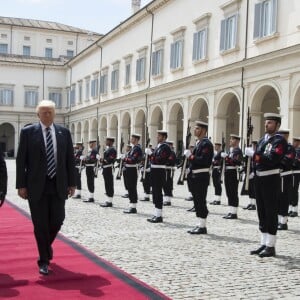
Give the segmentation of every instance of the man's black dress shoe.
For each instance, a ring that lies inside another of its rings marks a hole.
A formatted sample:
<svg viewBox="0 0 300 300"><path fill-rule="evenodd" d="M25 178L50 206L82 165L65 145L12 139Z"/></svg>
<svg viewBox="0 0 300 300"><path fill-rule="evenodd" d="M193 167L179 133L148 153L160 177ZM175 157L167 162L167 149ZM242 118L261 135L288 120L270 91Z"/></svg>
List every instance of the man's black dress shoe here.
<svg viewBox="0 0 300 300"><path fill-rule="evenodd" d="M296 212L290 212L289 215L291 217L297 217L298 215L298 213Z"/></svg>
<svg viewBox="0 0 300 300"><path fill-rule="evenodd" d="M191 196L184 199L187 201L193 201L193 197Z"/></svg>
<svg viewBox="0 0 300 300"><path fill-rule="evenodd" d="M221 203L221 201L215 200L209 203L212 205L220 205Z"/></svg>
<svg viewBox="0 0 300 300"><path fill-rule="evenodd" d="M143 198L145 199L138 200L141 201L150 201L150 198L148 197Z"/></svg>
<svg viewBox="0 0 300 300"><path fill-rule="evenodd" d="M202 227L196 226L196 227L190 230L188 230L188 233L193 234L207 234L207 229L206 227Z"/></svg>
<svg viewBox="0 0 300 300"><path fill-rule="evenodd" d="M288 225L286 224L279 223L277 229L280 230L288 230Z"/></svg>
<svg viewBox="0 0 300 300"><path fill-rule="evenodd" d="M253 204L249 206L251 207L248 208L248 210L256 210L256 205Z"/></svg>
<svg viewBox="0 0 300 300"><path fill-rule="evenodd" d="M93 203L94 202L94 198L89 198L85 200L82 201L88 203Z"/></svg>
<svg viewBox="0 0 300 300"><path fill-rule="evenodd" d="M193 207L189 209L186 210L189 212L195 212L195 210L196 212L195 207Z"/></svg>
<svg viewBox="0 0 300 300"><path fill-rule="evenodd" d="M245 207L242 208L245 210L249 210L252 205L250 204L249 204Z"/></svg>
<svg viewBox="0 0 300 300"><path fill-rule="evenodd" d="M226 216L223 216L224 219L237 219L237 214L228 213Z"/></svg>
<svg viewBox="0 0 300 300"><path fill-rule="evenodd" d="M276 255L275 251L275 247L265 247L265 249L259 253L259 257L274 257Z"/></svg>
<svg viewBox="0 0 300 300"><path fill-rule="evenodd" d="M101 207L112 207L113 206L112 202L106 202L108 201L105 202L100 204Z"/></svg>
<svg viewBox="0 0 300 300"><path fill-rule="evenodd" d="M171 206L171 202L170 201L166 201L162 203L164 204L162 205L167 206Z"/></svg>
<svg viewBox="0 0 300 300"><path fill-rule="evenodd" d="M148 218L147 221L151 223L162 223L163 222L163 218L162 217L158 217L154 216L152 218Z"/></svg>
<svg viewBox="0 0 300 300"><path fill-rule="evenodd" d="M81 195L76 195L71 198L75 199L81 199Z"/></svg>
<svg viewBox="0 0 300 300"><path fill-rule="evenodd" d="M48 270L48 265L47 264L43 264L39 266L39 273L43 275L48 275L49 271Z"/></svg>
<svg viewBox="0 0 300 300"><path fill-rule="evenodd" d="M267 247L265 245L261 245L258 249L250 251L250 255L258 255Z"/></svg>
<svg viewBox="0 0 300 300"><path fill-rule="evenodd" d="M127 194L125 194L120 197L124 198L129 198L129 195Z"/></svg>
<svg viewBox="0 0 300 300"><path fill-rule="evenodd" d="M122 212L129 214L136 214L137 213L137 209L135 208L129 208L125 210Z"/></svg>

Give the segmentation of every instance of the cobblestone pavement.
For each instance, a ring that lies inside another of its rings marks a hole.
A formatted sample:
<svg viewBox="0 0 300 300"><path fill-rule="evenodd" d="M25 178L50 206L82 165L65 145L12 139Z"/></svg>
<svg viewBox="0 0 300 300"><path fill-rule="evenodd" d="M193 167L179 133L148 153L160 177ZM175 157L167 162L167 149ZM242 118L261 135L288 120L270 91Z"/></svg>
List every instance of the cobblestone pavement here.
<svg viewBox="0 0 300 300"><path fill-rule="evenodd" d="M222 205L218 206L209 205L208 228L208 235L191 235L186 232L196 224L195 213L185 211L192 206L192 202L184 200L187 195L187 187L174 184L175 192L171 207L165 207L163 213L164 223L154 224L147 222L146 218L152 216L153 210L153 202L139 202L137 208L139 214L133 215L123 214L123 209L128 207L128 200L121 197L124 192L123 181L115 181L115 195L113 208L101 208L98 203L105 201L104 194L104 185L102 176L100 172L96 182L95 198L97 203L84 203L80 200L68 199L66 207L66 219L62 229L63 234L86 247L96 254L113 263L122 269L164 293L173 299L300 299L300 218L290 218L288 225L290 230L278 232L277 250L277 258L261 258L249 255L249 251L255 249L259 244L260 237L258 228L256 211L246 211L241 208L248 203L246 196L240 197L240 207L238 213L239 220L226 220L221 217L228 212L226 197L222 197ZM28 205L25 201L17 197L15 186L15 160L7 160L9 179L9 191L7 197L11 202L28 211ZM82 176L83 190L83 196L88 197L86 184L85 171ZM208 195L208 202L213 200L213 190L211 184ZM139 182L138 187L140 197L144 196L142 186Z"/></svg>

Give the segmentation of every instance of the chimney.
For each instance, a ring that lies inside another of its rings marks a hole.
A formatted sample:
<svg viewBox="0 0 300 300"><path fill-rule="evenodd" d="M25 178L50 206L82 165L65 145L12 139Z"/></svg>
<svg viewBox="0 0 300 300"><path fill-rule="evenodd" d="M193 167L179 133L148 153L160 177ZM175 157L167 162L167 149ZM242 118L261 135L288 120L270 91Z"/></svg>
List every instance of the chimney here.
<svg viewBox="0 0 300 300"><path fill-rule="evenodd" d="M132 0L132 5L131 3L132 10L132 14L135 14L139 9L140 11L141 1L139 0Z"/></svg>

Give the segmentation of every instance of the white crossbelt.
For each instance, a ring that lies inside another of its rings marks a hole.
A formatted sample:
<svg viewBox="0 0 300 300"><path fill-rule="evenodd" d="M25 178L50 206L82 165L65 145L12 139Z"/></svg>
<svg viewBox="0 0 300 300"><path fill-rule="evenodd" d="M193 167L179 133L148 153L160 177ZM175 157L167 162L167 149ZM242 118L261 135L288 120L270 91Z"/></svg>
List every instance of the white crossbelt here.
<svg viewBox="0 0 300 300"><path fill-rule="evenodd" d="M95 166L95 164L87 164L84 166Z"/></svg>
<svg viewBox="0 0 300 300"><path fill-rule="evenodd" d="M103 165L102 168L106 168L114 166L111 164L107 164L109 165Z"/></svg>
<svg viewBox="0 0 300 300"><path fill-rule="evenodd" d="M293 174L300 174L300 170L293 170Z"/></svg>
<svg viewBox="0 0 300 300"><path fill-rule="evenodd" d="M278 174L280 173L280 170L278 169L271 169L273 170L260 171L256 171L256 175L260 177L262 176L266 176Z"/></svg>
<svg viewBox="0 0 300 300"><path fill-rule="evenodd" d="M203 169L198 169L192 170L193 175L194 174L201 173L209 172L210 168L201 168Z"/></svg>
<svg viewBox="0 0 300 300"><path fill-rule="evenodd" d="M222 167L220 166L214 166L213 169L220 169Z"/></svg>
<svg viewBox="0 0 300 300"><path fill-rule="evenodd" d="M166 169L166 166L164 165L157 165L153 164L152 163L151 168L157 168Z"/></svg>

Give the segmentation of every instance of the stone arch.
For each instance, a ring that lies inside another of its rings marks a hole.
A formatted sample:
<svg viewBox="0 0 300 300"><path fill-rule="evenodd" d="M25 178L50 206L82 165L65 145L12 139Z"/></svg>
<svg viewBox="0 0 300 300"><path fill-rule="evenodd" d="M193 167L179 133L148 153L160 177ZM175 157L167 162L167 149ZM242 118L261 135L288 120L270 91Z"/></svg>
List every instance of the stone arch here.
<svg viewBox="0 0 300 300"><path fill-rule="evenodd" d="M103 143L105 138L108 134L107 132L108 124L107 118L106 116L102 116L100 119L99 126L99 136L100 144L102 144Z"/></svg>
<svg viewBox="0 0 300 300"><path fill-rule="evenodd" d="M117 141L118 139L118 119L117 115L112 115L110 119L109 130L108 135L111 136L115 137Z"/></svg>
<svg viewBox="0 0 300 300"><path fill-rule="evenodd" d="M155 145L156 143L157 130L161 130L163 125L163 114L162 110L160 106L155 106L152 110L152 111L150 115L149 129L150 139L151 143Z"/></svg>
<svg viewBox="0 0 300 300"><path fill-rule="evenodd" d="M90 123L90 139L97 140L99 139L98 134L98 120L95 118L93 118Z"/></svg>
<svg viewBox="0 0 300 300"><path fill-rule="evenodd" d="M295 93L292 97L292 109L290 125L292 130L291 135L291 136L298 137L300 136L300 128L299 124L300 114L300 84L296 87Z"/></svg>
<svg viewBox="0 0 300 300"><path fill-rule="evenodd" d="M80 122L78 122L76 127L75 136L75 142L83 142L82 131L82 123Z"/></svg>
<svg viewBox="0 0 300 300"><path fill-rule="evenodd" d="M82 134L83 138L83 142L86 144L88 144L90 138L89 137L89 121L87 120L85 120L83 126Z"/></svg>
<svg viewBox="0 0 300 300"><path fill-rule="evenodd" d="M75 136L75 125L73 122L70 127L71 138L72 138L73 143L76 143Z"/></svg>
<svg viewBox="0 0 300 300"><path fill-rule="evenodd" d="M129 143L130 139L131 131L131 118L129 112L125 112L121 117L121 138L122 136L125 143Z"/></svg>
<svg viewBox="0 0 300 300"><path fill-rule="evenodd" d="M135 116L134 120L135 120L134 126L135 132L141 135L140 144L144 149L147 142L146 131L147 130L146 127L148 124L146 124L146 115L144 110L143 109L139 109L136 113Z"/></svg>
<svg viewBox="0 0 300 300"><path fill-rule="evenodd" d="M0 125L0 147L5 156L12 157L14 157L16 153L15 152L15 133L16 135L15 129L13 125L7 122L5 122Z"/></svg>
<svg viewBox="0 0 300 300"><path fill-rule="evenodd" d="M251 117L253 128L253 139L258 140L264 133L264 120L263 115L267 112L280 113L280 99L278 89L271 85L265 85L260 86L254 91L250 100L251 105L250 107L251 113Z"/></svg>

